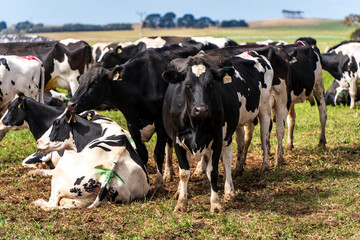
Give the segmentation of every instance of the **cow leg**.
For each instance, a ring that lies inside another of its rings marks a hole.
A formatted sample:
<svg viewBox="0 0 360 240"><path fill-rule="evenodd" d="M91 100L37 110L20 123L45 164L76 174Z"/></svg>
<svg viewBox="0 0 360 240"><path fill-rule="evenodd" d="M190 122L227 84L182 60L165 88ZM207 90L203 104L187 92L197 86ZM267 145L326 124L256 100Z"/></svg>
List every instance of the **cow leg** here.
<svg viewBox="0 0 360 240"><path fill-rule="evenodd" d="M147 165L148 161L148 152L145 145L141 140L141 134L139 129L128 123L128 129L130 134L133 139L136 146L136 150L138 154L142 160L145 165Z"/></svg>
<svg viewBox="0 0 360 240"><path fill-rule="evenodd" d="M315 83L314 93L316 101L318 108L321 126L321 131L320 138L318 146L324 148L326 144L325 129L327 118L327 110L325 101L324 90L323 82L321 81L317 82L319 83Z"/></svg>
<svg viewBox="0 0 360 240"><path fill-rule="evenodd" d="M260 121L260 126L261 144L263 152L263 162L261 171L262 173L269 170L268 155L267 140L269 137L269 130L271 118L270 110L269 108L269 112L265 111L261 112L259 117Z"/></svg>
<svg viewBox="0 0 360 240"><path fill-rule="evenodd" d="M154 156L157 166L157 173L155 183L155 188L158 189L163 189L165 185L164 182L164 180L162 174L163 173L162 169L164 161L165 149L166 144L167 140L168 139L167 134L162 131L157 131L157 140L154 152Z"/></svg>
<svg viewBox="0 0 360 240"><path fill-rule="evenodd" d="M185 149L180 146L176 143L175 142L174 146L176 154L178 159L179 165L179 178L180 178L178 190L178 200L174 210L174 212L182 211L180 212L186 212L187 208L188 200L187 193L188 183L190 176L190 165L189 163L190 159L187 159L187 153Z"/></svg>
<svg viewBox="0 0 360 240"><path fill-rule="evenodd" d="M47 211L54 209L60 209L64 208L59 206L59 202L61 198L60 191L55 191L53 188L53 184L52 186L51 195L49 200L47 203L45 200L41 199L39 199L31 203L34 204L36 206L40 207L44 210Z"/></svg>
<svg viewBox="0 0 360 240"><path fill-rule="evenodd" d="M54 169L34 169L36 170L32 170L27 173L28 176L52 176L54 172Z"/></svg>
<svg viewBox="0 0 360 240"><path fill-rule="evenodd" d="M238 156L235 169L234 176L236 176L240 175L243 171L246 164L246 160L249 147L250 144L252 139L254 129L254 125L255 124L251 123L250 124L243 127L242 126L237 128L236 133L236 138L238 145ZM239 152L240 149L240 154Z"/></svg>
<svg viewBox="0 0 360 240"><path fill-rule="evenodd" d="M357 86L357 82L356 80L352 80L349 85L350 85L349 87L350 103L350 109L355 109L356 105Z"/></svg>
<svg viewBox="0 0 360 240"><path fill-rule="evenodd" d="M296 114L294 108L294 104L291 104L290 108L289 109L287 118L288 130L288 135L286 147L287 150L292 150L294 146L293 145L293 134L295 123Z"/></svg>
<svg viewBox="0 0 360 240"><path fill-rule="evenodd" d="M0 131L0 143L2 140L5 136L8 131L7 130L5 131Z"/></svg>
<svg viewBox="0 0 360 240"><path fill-rule="evenodd" d="M231 167L233 155L232 149L232 145L231 143L227 146L226 147L227 142L224 142L224 145L222 151L222 160L224 171L225 178L224 189L224 198L227 202L228 201L232 200L235 196L234 188L231 173Z"/></svg>
<svg viewBox="0 0 360 240"><path fill-rule="evenodd" d="M210 200L211 204L211 208L210 210L211 212L222 211L222 207L220 201L220 199L218 193L218 188L217 184L218 178L218 164L221 153L221 151L222 145L220 140L215 138L212 146L212 150L210 150L210 156L206 171L208 179L210 180L211 186L211 196Z"/></svg>
<svg viewBox="0 0 360 240"><path fill-rule="evenodd" d="M284 100L282 105L277 103L274 108L275 112L276 120L276 128L277 140L278 144L277 146L275 160L276 158L276 163L278 166L286 164L285 163L283 156L283 144L282 144L284 136L285 130L284 130L286 118L287 114L286 101Z"/></svg>
<svg viewBox="0 0 360 240"><path fill-rule="evenodd" d="M164 178L165 182L170 182L172 179L173 174L174 176L174 172L172 162L172 151L173 153L172 142L171 145L168 143L166 143L165 154L165 161L164 174Z"/></svg>

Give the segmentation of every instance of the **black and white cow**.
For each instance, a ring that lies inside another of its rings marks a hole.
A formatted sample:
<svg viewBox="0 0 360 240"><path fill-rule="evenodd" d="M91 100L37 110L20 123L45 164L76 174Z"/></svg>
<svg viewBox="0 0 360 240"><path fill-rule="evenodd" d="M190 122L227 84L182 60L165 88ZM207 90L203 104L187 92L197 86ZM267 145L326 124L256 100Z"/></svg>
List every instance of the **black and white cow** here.
<svg viewBox="0 0 360 240"><path fill-rule="evenodd" d="M7 109L10 102L15 97L16 93L20 91L35 99L39 99L43 102L44 80L44 70L41 62L38 58L31 56L24 57L0 55L0 119ZM0 130L0 142L5 135L7 131L3 130Z"/></svg>
<svg viewBox="0 0 360 240"><path fill-rule="evenodd" d="M184 59L176 59L171 62L170 69L163 73L164 78L171 83L166 91L163 108L163 121L167 132L173 141L180 168L179 198L175 210L186 211L187 205L187 186L190 175L190 154L194 155L197 160L206 155L209 161L206 172L211 184L211 211L222 210L218 194L217 182L218 172L218 163L221 153L225 172L225 198L231 198L234 194L231 176L231 166L232 158L231 143L233 134L240 122L242 115L245 111L251 116L246 116L252 120L259 116L261 124L262 144L265 162L267 159L266 139L269 132L271 109L270 92L273 76L273 71L269 62L263 57L254 52L245 52L240 55L228 58L219 58L202 54ZM245 101L250 95L254 98L249 101Z"/></svg>
<svg viewBox="0 0 360 240"><path fill-rule="evenodd" d="M334 80L332 84L328 89L325 94L325 97L326 105L333 105L331 106L340 105L345 105L349 106L350 104L350 99L349 90L343 89L340 84L338 80ZM356 102L355 104L356 106L360 105L360 93L356 98ZM360 85L358 85L357 88L357 92L360 92Z"/></svg>
<svg viewBox="0 0 360 240"><path fill-rule="evenodd" d="M357 106L355 105L357 94L357 86L360 85L360 42L354 42L348 41L339 44L329 49L327 53L321 54L321 61L323 69L329 72L335 79L339 81L340 86L342 90L348 90L350 97L350 108L354 108Z"/></svg>
<svg viewBox="0 0 360 240"><path fill-rule="evenodd" d="M98 107L101 103L108 103L118 108L124 115L127 121L129 131L135 142L139 154L146 165L148 161L148 153L144 143L150 140L151 137L156 131L157 135L157 141L154 154L158 172L155 184L156 187L163 187L162 170L165 144L169 139L165 131L162 120L162 109L163 99L168 83L163 80L161 74L166 69L169 62L175 58L182 57L186 57L197 53L197 49L192 47L169 46L157 49L148 49L142 52L124 64L110 70L104 68L98 64L95 64L81 77L82 81L78 90L67 105L75 112L80 112Z"/></svg>
<svg viewBox="0 0 360 240"><path fill-rule="evenodd" d="M166 46L175 45L184 46L182 47L191 46L196 47L199 51L217 48L222 48L228 46L237 46L237 43L227 38L201 37L184 37L166 36L161 37L148 37L142 38L134 42L134 44L125 46L125 47L121 45L116 47L111 51L106 52L99 61L103 67L108 68L112 68L116 66L124 63L139 52L143 51L148 48L160 48Z"/></svg>
<svg viewBox="0 0 360 240"><path fill-rule="evenodd" d="M13 55L24 56L31 55L40 59L44 65L45 73L45 91L58 87L70 90L73 95L79 85L78 80L79 76L85 72L92 60L91 55L91 47L86 42L72 39L66 39L68 40L43 42L17 43L0 43L0 54L7 55Z"/></svg>
<svg viewBox="0 0 360 240"><path fill-rule="evenodd" d="M89 121L75 114L71 114L66 110L63 114L54 121L52 126L37 142L37 147L45 152L53 151L66 150L53 172L51 186L51 195L49 201L41 199L34 202L35 205L47 210L80 207L86 207L90 208L95 207L107 201L115 203L127 203L137 199L143 198L149 192L149 177L145 166L131 142L130 134L114 122L110 120L101 124ZM91 141L79 152L77 153L78 135L85 135L92 136L98 136Z"/></svg>
<svg viewBox="0 0 360 240"><path fill-rule="evenodd" d="M254 51L258 54L265 57L270 63L274 71L271 87L271 99L268 100L272 102L272 104L276 122L276 127L278 144L276 152L276 162L278 166L284 164L282 142L284 135L284 127L288 111L287 106L289 83L290 65L289 67L288 54L283 49L275 46L267 46L250 44L241 46L228 47L220 49L215 49L206 51L206 55L217 56L230 57L238 55L247 51ZM249 145L251 141L254 128L253 119L250 115L253 115L244 108L242 113L240 116L240 123L237 130L238 155L235 170L235 175L241 173L245 164ZM243 101L252 101L253 95L244 95ZM268 166L265 162L262 171L268 170ZM196 171L201 171L200 166ZM245 126L244 130L242 126Z"/></svg>

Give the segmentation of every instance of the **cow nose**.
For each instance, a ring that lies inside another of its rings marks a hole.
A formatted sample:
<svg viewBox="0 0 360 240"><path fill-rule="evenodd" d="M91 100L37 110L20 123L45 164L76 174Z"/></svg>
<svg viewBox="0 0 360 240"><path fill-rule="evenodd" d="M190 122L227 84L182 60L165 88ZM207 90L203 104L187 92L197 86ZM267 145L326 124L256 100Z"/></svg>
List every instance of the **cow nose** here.
<svg viewBox="0 0 360 240"><path fill-rule="evenodd" d="M201 106L195 106L194 108L195 116L198 118L206 118L208 115L208 107L204 105L199 105Z"/></svg>
<svg viewBox="0 0 360 240"><path fill-rule="evenodd" d="M68 109L73 110L76 108L77 104L77 103L70 101L69 101L67 105L68 107Z"/></svg>

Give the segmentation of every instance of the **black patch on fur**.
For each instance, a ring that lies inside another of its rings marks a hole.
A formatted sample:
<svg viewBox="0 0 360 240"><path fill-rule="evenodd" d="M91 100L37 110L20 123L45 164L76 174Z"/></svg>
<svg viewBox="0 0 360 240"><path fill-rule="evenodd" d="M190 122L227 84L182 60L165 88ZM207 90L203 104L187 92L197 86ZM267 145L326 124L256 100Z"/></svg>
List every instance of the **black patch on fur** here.
<svg viewBox="0 0 360 240"><path fill-rule="evenodd" d="M99 200L102 201L106 196L108 192L107 188L106 190L106 185L104 188L103 186L100 190L99 195Z"/></svg>
<svg viewBox="0 0 360 240"><path fill-rule="evenodd" d="M10 71L10 69L7 63L7 60L5 58L1 58L0 61L0 65L4 65L5 68L9 71Z"/></svg>
<svg viewBox="0 0 360 240"><path fill-rule="evenodd" d="M95 180L91 178L87 183L83 184L83 185L85 192L95 192L96 189L100 187L100 183L95 181Z"/></svg>
<svg viewBox="0 0 360 240"><path fill-rule="evenodd" d="M15 85L15 83L12 79L11 81L12 85Z"/></svg>
<svg viewBox="0 0 360 240"><path fill-rule="evenodd" d="M111 187L109 189L109 196L112 202L114 202L116 198L118 195L118 191L115 189Z"/></svg>
<svg viewBox="0 0 360 240"><path fill-rule="evenodd" d="M75 181L74 186L76 185L80 185L82 181L85 177L86 176L84 176L79 178Z"/></svg>
<svg viewBox="0 0 360 240"><path fill-rule="evenodd" d="M70 191L72 193L77 193L77 197L83 196L82 195L82 193L80 188L73 187L75 188L71 188Z"/></svg>

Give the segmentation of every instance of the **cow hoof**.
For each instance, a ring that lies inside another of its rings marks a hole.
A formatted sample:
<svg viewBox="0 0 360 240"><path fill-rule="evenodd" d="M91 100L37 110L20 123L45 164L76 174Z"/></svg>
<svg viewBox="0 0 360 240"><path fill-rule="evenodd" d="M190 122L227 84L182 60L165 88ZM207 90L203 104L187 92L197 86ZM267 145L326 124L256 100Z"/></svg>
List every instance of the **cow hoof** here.
<svg viewBox="0 0 360 240"><path fill-rule="evenodd" d="M185 199L181 199L183 200L178 200L178 201L175 207L174 212L174 213L181 212L186 212L187 210L187 200Z"/></svg>
<svg viewBox="0 0 360 240"><path fill-rule="evenodd" d="M325 148L326 145L326 141L322 140L321 139L318 145L318 147L323 148Z"/></svg>
<svg viewBox="0 0 360 240"><path fill-rule="evenodd" d="M222 212L223 210L222 206L221 206L220 202L213 202L212 201L211 206L210 212L214 213L217 212Z"/></svg>
<svg viewBox="0 0 360 240"><path fill-rule="evenodd" d="M194 177L198 178L202 178L204 175L206 173L201 170L196 170L194 173Z"/></svg>
<svg viewBox="0 0 360 240"><path fill-rule="evenodd" d="M228 192L230 193L226 193L224 196L224 201L227 202L234 200L235 197L235 193L233 192Z"/></svg>
<svg viewBox="0 0 360 240"><path fill-rule="evenodd" d="M157 174L155 181L155 184L154 185L156 190L160 190L164 189L165 186L164 181L161 174Z"/></svg>
<svg viewBox="0 0 360 240"><path fill-rule="evenodd" d="M27 174L27 175L32 177L39 176L40 176L40 171L37 169L33 170L30 170Z"/></svg>
<svg viewBox="0 0 360 240"><path fill-rule="evenodd" d="M267 165L264 166L263 164L261 171L261 174L265 174L263 173L270 171L269 166Z"/></svg>
<svg viewBox="0 0 360 240"><path fill-rule="evenodd" d="M172 180L172 175L169 173L164 173L164 181L167 182L171 182Z"/></svg>
<svg viewBox="0 0 360 240"><path fill-rule="evenodd" d="M286 144L286 148L285 146L286 150L290 151L294 148L293 144Z"/></svg>
<svg viewBox="0 0 360 240"><path fill-rule="evenodd" d="M233 176L234 178L238 176L241 176L244 170L243 167L236 167L233 173Z"/></svg>
<svg viewBox="0 0 360 240"><path fill-rule="evenodd" d="M176 191L176 192L173 197L174 200L178 199L179 195L179 191Z"/></svg>

